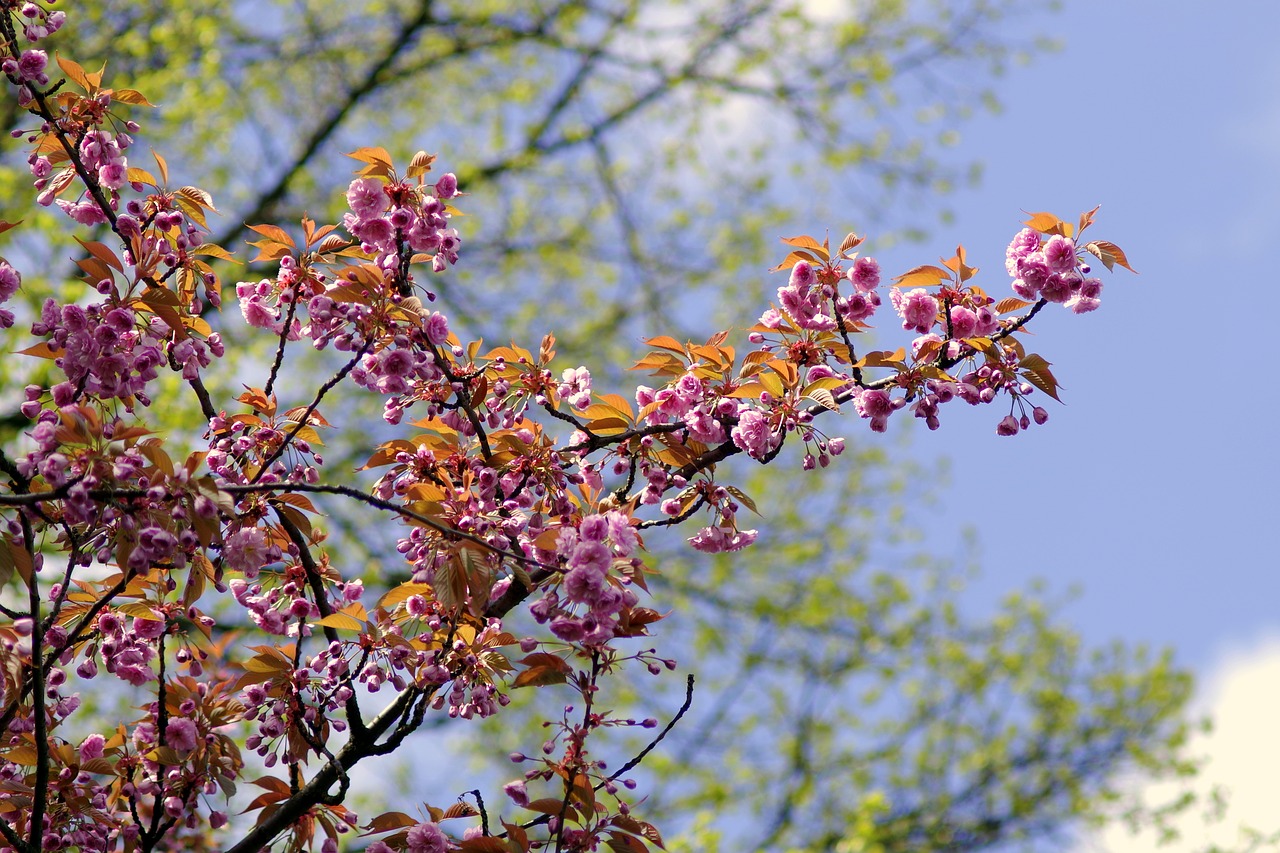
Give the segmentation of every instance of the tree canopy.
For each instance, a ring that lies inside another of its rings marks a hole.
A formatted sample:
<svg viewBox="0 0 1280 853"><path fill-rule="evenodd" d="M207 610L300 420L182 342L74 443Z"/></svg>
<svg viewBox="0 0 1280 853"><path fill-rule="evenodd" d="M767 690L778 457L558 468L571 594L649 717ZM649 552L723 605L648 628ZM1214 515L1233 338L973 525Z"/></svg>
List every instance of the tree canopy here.
<svg viewBox="0 0 1280 853"><path fill-rule="evenodd" d="M82 4L94 17L64 34L66 54L109 57L110 71L162 104L146 138L182 169L180 180L217 186L222 219L210 218L215 241L232 247L255 222L339 218L348 177L336 154L377 139L387 148L447 150L467 199L468 268L432 281L461 327L502 340L537 332L553 317L562 352L618 360L638 324L703 334L708 311L750 324L739 306L767 302L763 267L782 224L832 207L842 220L872 220L913 191L935 192L964 175L935 156L967 112L991 99L987 79L1031 43L1004 39L1000 25L1028 4L985 2L814 4L773 2L672 3L610 2L423 2ZM1123 807L1118 772L1135 764L1161 773L1186 774L1184 709L1190 682L1164 657L1118 647L1088 651L1036 596L1011 598L992 618L975 618L955 604L954 573L920 559L897 508L907 476L878 450L855 444L848 475L826 488L761 480L752 491L777 534L747 558L705 558L655 547L663 573L654 590L675 612L671 654L699 677L695 703L643 766L655 786L648 808L685 829L669 842L691 849L976 849L1064 833L1079 819L1100 819ZM355 515L334 517L347 555L389 583L409 580L392 541L371 540ZM652 716L681 706L685 685L617 684L616 706ZM27 175L6 172L3 219L21 218ZM43 233L18 236L18 251L45 252L61 225L37 214ZM486 737L528 742L529 732L504 717ZM369 450L369 433L327 455L350 462ZM199 419L190 409L158 413L175 430ZM30 276L56 289L60 270L46 267ZM346 417L357 423L369 402L353 401ZM24 126L15 104L6 101L10 126ZM231 341L241 332L230 322L214 320ZM712 290L733 290L735 298L714 304ZM272 354L245 350L243 366ZM241 366L217 379L233 388ZM529 720L549 717L532 701ZM446 725L435 736L460 737Z"/></svg>

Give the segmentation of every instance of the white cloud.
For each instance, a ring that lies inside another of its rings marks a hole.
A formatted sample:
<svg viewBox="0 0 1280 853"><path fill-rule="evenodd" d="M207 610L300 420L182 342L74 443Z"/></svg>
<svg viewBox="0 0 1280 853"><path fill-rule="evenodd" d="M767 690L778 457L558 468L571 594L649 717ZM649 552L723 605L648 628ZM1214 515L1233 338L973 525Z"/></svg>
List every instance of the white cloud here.
<svg viewBox="0 0 1280 853"><path fill-rule="evenodd" d="M1189 752L1208 759L1194 786L1202 803L1210 802L1209 792L1217 785L1227 793L1227 809L1221 821L1206 821L1202 807L1193 807L1174 824L1182 836L1178 842L1160 847L1152 833L1132 835L1118 825L1090 837L1077 847L1077 853L1140 853L1198 851L1213 845L1243 848L1242 825L1270 834L1280 829L1280 636L1269 637L1243 650L1237 649L1223 654L1205 679L1194 709L1198 715L1210 714L1214 724L1212 732L1193 737ZM1168 784L1146 786L1147 802L1163 802L1180 789Z"/></svg>

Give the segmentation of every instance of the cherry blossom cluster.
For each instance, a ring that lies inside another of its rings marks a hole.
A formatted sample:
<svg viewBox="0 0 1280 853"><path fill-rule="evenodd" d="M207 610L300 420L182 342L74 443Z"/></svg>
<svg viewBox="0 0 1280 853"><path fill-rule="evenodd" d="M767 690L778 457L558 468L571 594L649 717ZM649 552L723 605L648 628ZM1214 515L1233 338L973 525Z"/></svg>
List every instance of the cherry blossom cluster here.
<svg viewBox="0 0 1280 853"><path fill-rule="evenodd" d="M630 587L630 578L612 571L617 564L635 567L632 557L639 545L639 538L628 517L617 511L585 516L576 529L568 526L560 528L555 544L553 561L564 567L557 587L550 589L529 608L539 623L549 624L551 632L561 640L590 647L604 645L614 638L620 612L636 604L639 598Z"/></svg>
<svg viewBox="0 0 1280 853"><path fill-rule="evenodd" d="M1006 270L1014 279L1012 286L1014 291L1020 298L1031 301L1041 298L1054 303L1058 303L1078 314L1090 312L1099 307L1102 281L1094 277L1086 277L1092 269L1080 261L1075 243L1071 238L1058 234L1047 237L1030 228L1025 228L1016 235L1006 250Z"/></svg>
<svg viewBox="0 0 1280 853"><path fill-rule="evenodd" d="M461 341L414 271L442 272L459 260L454 174L426 181L434 158L419 152L401 178L384 149L360 148L342 222L321 226L303 218L303 241L274 225L257 225L259 260L279 263L274 276L235 285L243 320L279 338L266 389L246 388L240 412L216 407L201 380L224 346L200 313L221 305L219 280L208 263L230 255L204 242L212 199L196 187L170 188L166 163L157 155L158 179L129 159L138 125L115 111L147 100L59 57L57 82L46 49L19 47L18 30L33 44L61 28L66 16L35 3L0 0L0 69L39 124L28 161L39 203L66 211L66 223L98 228L114 245L85 241L78 265L95 301L48 299L30 329L39 342L25 353L51 361L56 379L26 388L21 413L32 421L24 453L0 456L7 483L0 550L31 592L28 612L3 605L0 669L20 673L17 697L4 696L5 754L0 763L0 853L8 849L210 849L229 816L203 798L231 794L244 768L241 743L266 765L291 767L289 781L265 775L253 806L267 839L289 830L293 849L336 848L335 836L358 823L355 815L300 783L301 765L315 762L342 781L355 762L392 749L434 709L462 719L491 717L510 701L507 689L562 684L578 692L543 746L540 766L503 788L512 804L544 817L507 827L504 849L588 849L662 842L620 794L635 784L590 755L589 736L609 726L655 727L658 721L622 719L593 705L602 680L627 662L657 673L676 666L652 648L624 657L618 641L643 635L662 615L639 604L645 585L642 532L704 516L691 547L707 553L737 552L758 537L739 523L752 498L718 478L717 464L738 452L769 464L790 438L803 443L803 468L825 468L846 446L818 428L818 416L847 406L879 433L905 408L936 429L942 403L1011 401L996 431L1009 436L1048 417L1026 401L1037 390L1056 397L1050 366L1013 336L1049 301L1081 314L1097 308L1100 289L1081 253L1128 266L1117 246L1096 241L1078 247L1075 226L1038 213L1005 253L1016 297L998 302L974 284L964 255L899 276L882 301L880 267L850 234L836 252L809 237L788 238L787 281L749 334L754 349L741 358L722 332L701 346L660 336L641 365L658 377L628 396L600 393L587 366L556 370L552 335L536 351ZM408 522L397 546L409 575L365 610L364 582L331 564L322 532L308 521L315 493L344 496ZM386 423L413 425L375 449L364 469L384 469L370 490L323 482L319 434L333 389L345 380L382 396ZM190 385L208 425L203 443L178 460L137 419L165 365ZM58 732L80 706L73 689L104 673L149 696L128 726L71 743ZM372 850L440 853L465 847L439 821L481 812L426 807L422 820L389 813L370 823ZM278 410L274 390L288 344L303 340L340 354L338 371L293 409ZM909 352L859 352L854 343L886 300L913 339ZM360 700L393 692L394 732L373 731ZM547 635L518 640L504 629L503 617L523 601ZM246 652L220 643L235 622L270 641ZM0 258L0 306L23 286L19 272ZM216 593L233 601L217 623L200 608ZM281 825L276 805L291 800L305 805L291 825ZM46 786L19 757L30 751L50 777ZM552 797L530 800L529 783L558 785ZM462 833L463 843L490 835L486 819ZM15 313L0 307L0 328L15 325ZM55 578L44 556L65 556Z"/></svg>

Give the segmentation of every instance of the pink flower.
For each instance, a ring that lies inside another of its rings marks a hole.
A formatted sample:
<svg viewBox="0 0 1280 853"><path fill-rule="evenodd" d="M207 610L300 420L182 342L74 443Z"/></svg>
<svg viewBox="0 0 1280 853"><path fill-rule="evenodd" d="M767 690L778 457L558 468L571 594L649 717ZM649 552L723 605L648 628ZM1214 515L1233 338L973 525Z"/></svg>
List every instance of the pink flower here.
<svg viewBox="0 0 1280 853"><path fill-rule="evenodd" d="M48 61L46 52L41 50L26 50L21 55L18 61L18 75L21 79L34 81L41 85L49 82L43 73Z"/></svg>
<svg viewBox="0 0 1280 853"><path fill-rule="evenodd" d="M372 217L374 218L351 220L346 223L349 231L358 239L364 242L377 245L389 241L394 237L394 228L389 220L383 217Z"/></svg>
<svg viewBox="0 0 1280 853"><path fill-rule="evenodd" d="M609 530L609 536L613 543L616 551L622 556L629 556L639 546L639 539L635 529L631 524L628 516L616 510L612 510L606 514Z"/></svg>
<svg viewBox="0 0 1280 853"><path fill-rule="evenodd" d="M862 418L873 418L882 417L887 418L894 410L893 402L888 392L880 389L864 390L854 401L855 407Z"/></svg>
<svg viewBox="0 0 1280 853"><path fill-rule="evenodd" d="M1080 286L1080 279L1078 275L1055 273L1048 277L1041 289L1041 296L1048 301L1058 303L1064 303L1073 296Z"/></svg>
<svg viewBox="0 0 1280 853"><path fill-rule="evenodd" d="M432 344L438 346L443 345L447 342L449 331L447 318L439 312L434 312L425 319L425 330L428 341Z"/></svg>
<svg viewBox="0 0 1280 853"><path fill-rule="evenodd" d="M846 275L851 284L860 291L864 293L874 290L880 283L880 268L878 262L869 257L859 257Z"/></svg>
<svg viewBox="0 0 1280 853"><path fill-rule="evenodd" d="M771 308L763 313L759 319L759 324L770 329L777 329L781 327L784 321L783 315L775 309Z"/></svg>
<svg viewBox="0 0 1280 853"><path fill-rule="evenodd" d="M749 409L740 414L739 423L731 430L731 437L735 445L760 461L772 450L775 440L766 415L756 409Z"/></svg>
<svg viewBox="0 0 1280 853"><path fill-rule="evenodd" d="M242 527L224 537L223 548L223 562L230 569L243 572L246 578L251 580L256 578L261 568L271 562L272 556L264 531L255 527Z"/></svg>
<svg viewBox="0 0 1280 853"><path fill-rule="evenodd" d="M405 349L389 347L381 352L378 361L378 367L383 374L391 376L405 376L412 372L414 364L412 353Z"/></svg>
<svg viewBox="0 0 1280 853"><path fill-rule="evenodd" d="M1002 419L997 427L997 434L1001 436L1009 436L1016 435L1019 430L1019 424L1017 419L1011 414Z"/></svg>
<svg viewBox="0 0 1280 853"><path fill-rule="evenodd" d="M198 741L198 732L196 724L193 720L187 717L175 717L168 720L165 735L166 743L180 753L186 753L195 749Z"/></svg>
<svg viewBox="0 0 1280 853"><path fill-rule="evenodd" d="M262 302L260 298L255 295L250 297L240 299L241 310L247 324L253 327L262 328L271 328L278 319L277 313Z"/></svg>
<svg viewBox="0 0 1280 853"><path fill-rule="evenodd" d="M1065 307L1078 314L1086 313L1094 310L1099 307L1102 284L1101 280L1096 278L1086 278L1082 283L1078 292L1064 303Z"/></svg>
<svg viewBox="0 0 1280 853"><path fill-rule="evenodd" d="M584 517L579 527L579 534L580 540L587 541L600 542L608 538L609 526L605 516L598 514L594 514Z"/></svg>
<svg viewBox="0 0 1280 853"><path fill-rule="evenodd" d="M958 339L973 337L976 332L978 323L976 315L969 309L963 306L956 306L950 309L950 317L952 333L952 337Z"/></svg>
<svg viewBox="0 0 1280 853"><path fill-rule="evenodd" d="M1011 276L1016 276L1020 261L1040 248L1041 242L1040 234L1029 228L1024 228L1013 238L1006 251L1006 268Z"/></svg>
<svg viewBox="0 0 1280 853"><path fill-rule="evenodd" d="M938 301L923 289L915 289L904 294L899 305L895 306L903 320L903 328L907 330L913 330L926 335L935 323L938 311Z"/></svg>
<svg viewBox="0 0 1280 853"><path fill-rule="evenodd" d="M107 218L95 202L87 200L79 203L70 202L59 198L56 203L66 214L81 225L96 225L106 222Z"/></svg>
<svg viewBox="0 0 1280 853"><path fill-rule="evenodd" d="M879 295L874 292L857 292L846 298L840 300L838 306L846 322L853 323L859 323L864 322L872 316L881 303Z"/></svg>
<svg viewBox="0 0 1280 853"><path fill-rule="evenodd" d="M84 763L93 759L101 757L104 753L104 747L106 739L103 735L94 733L90 735L83 740L79 748L80 763Z"/></svg>
<svg viewBox="0 0 1280 853"><path fill-rule="evenodd" d="M794 266L789 279L788 286L804 293L813 285L816 279L814 271L811 265L803 261L799 261Z"/></svg>
<svg viewBox="0 0 1280 853"><path fill-rule="evenodd" d="M161 618L150 618L134 617L132 624L133 632L142 639L149 640L157 639L165 633L167 628L166 622Z"/></svg>
<svg viewBox="0 0 1280 853"><path fill-rule="evenodd" d="M380 181L370 178L355 179L349 186L346 195L347 201L351 209L360 220L367 220L379 216L387 207L389 200Z"/></svg>
<svg viewBox="0 0 1280 853"><path fill-rule="evenodd" d="M106 188L116 190L124 186L127 181L127 168L124 162L102 164L98 170L98 177L101 184Z"/></svg>
<svg viewBox="0 0 1280 853"><path fill-rule="evenodd" d="M0 303L8 301L17 291L21 283L21 277L17 270L6 262L0 260Z"/></svg>
<svg viewBox="0 0 1280 853"><path fill-rule="evenodd" d="M529 801L525 782L522 780L518 780L507 783L503 786L503 790L512 801L518 806L522 807L527 806Z"/></svg>
<svg viewBox="0 0 1280 853"><path fill-rule="evenodd" d="M458 182L456 176L452 173L446 173L435 183L435 193L438 198L443 199L448 199L452 198L457 194L458 188Z"/></svg>
<svg viewBox="0 0 1280 853"><path fill-rule="evenodd" d="M1076 264L1075 245L1071 239L1060 235L1055 235L1048 240L1044 247L1043 251L1046 262L1051 271L1057 273L1065 273L1074 270Z"/></svg>

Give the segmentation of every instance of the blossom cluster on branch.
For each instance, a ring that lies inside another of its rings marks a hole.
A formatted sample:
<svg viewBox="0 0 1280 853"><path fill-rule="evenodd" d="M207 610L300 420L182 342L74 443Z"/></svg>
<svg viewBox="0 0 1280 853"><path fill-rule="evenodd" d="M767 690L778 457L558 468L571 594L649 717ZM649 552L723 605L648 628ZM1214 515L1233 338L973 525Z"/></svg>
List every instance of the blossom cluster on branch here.
<svg viewBox="0 0 1280 853"><path fill-rule="evenodd" d="M851 233L837 248L809 237L787 238L789 278L738 351L725 331L698 345L655 336L637 367L657 378L625 395L597 392L587 366L555 370L555 338L548 334L536 349L461 340L426 282L459 261L463 245L451 222L462 194L452 173L430 180L435 158L420 151L401 172L383 148L360 148L341 223L256 224L256 263L271 263L274 275L233 285L243 321L276 340L263 385L215 402L201 379L226 352L217 326L229 251L207 241L213 197L195 186L171 186L167 162L155 154L155 173L138 165L130 110L150 102L61 56L53 68L41 43L75 14L3 0L4 75L33 124L25 135L36 202L63 211L68 229L97 229L78 262L90 299L48 297L32 319L26 355L48 360L55 382L27 386L20 413L32 422L23 451L0 453L1 672L0 850L261 850L287 835L291 849L335 849L342 833L376 834L370 851L646 849L663 844L657 829L637 816L629 772L645 754L615 770L593 755L590 738L605 727L655 728L658 720L621 718L595 702L604 680L635 664L656 675L677 665L643 640L661 616L645 605L644 536L699 516L706 520L688 541L701 552L733 552L750 545L758 533L740 522L755 504L716 467L738 453L769 464L791 438L804 444L803 468L826 468L846 442L819 429L819 416L848 405L877 432L903 407L937 429L942 403L1009 404L996 429L1011 435L1048 416L1028 398L1058 393L1047 360L1026 351L1017 334L1049 302L1082 314L1097 307L1101 286L1084 257L1129 266L1113 243L1079 241L1094 212L1073 223L1037 213L1006 251L1014 296L998 300L976 285L964 251L896 277L883 300L880 268ZM558 685L576 694L536 756L512 756L531 769L503 788L504 807L495 824L478 789L471 804L360 818L343 804L356 763L396 751L433 711L468 720L499 714L515 689ZM407 581L370 593L363 578L337 567L313 519L315 496L360 502L374 523L398 524ZM340 484L323 459L324 409L346 381L382 397L385 422L398 436L373 448L365 469L380 472L366 490ZM202 444L185 448L150 431L142 417L165 370L180 376L207 423ZM110 678L142 698L140 715L109 730L72 737L81 691ZM335 372L285 409L275 392L289 345L302 341L338 354ZM856 342L886 300L915 339L898 351L863 350ZM523 605L546 633L519 639L504 628L504 617ZM0 304L21 291L20 271L0 260ZM233 796L248 784L261 790L240 820L229 818ZM254 626L260 645L237 644L234 626ZM18 311L0 308L0 325L17 335ZM359 698L391 695L372 716Z"/></svg>

